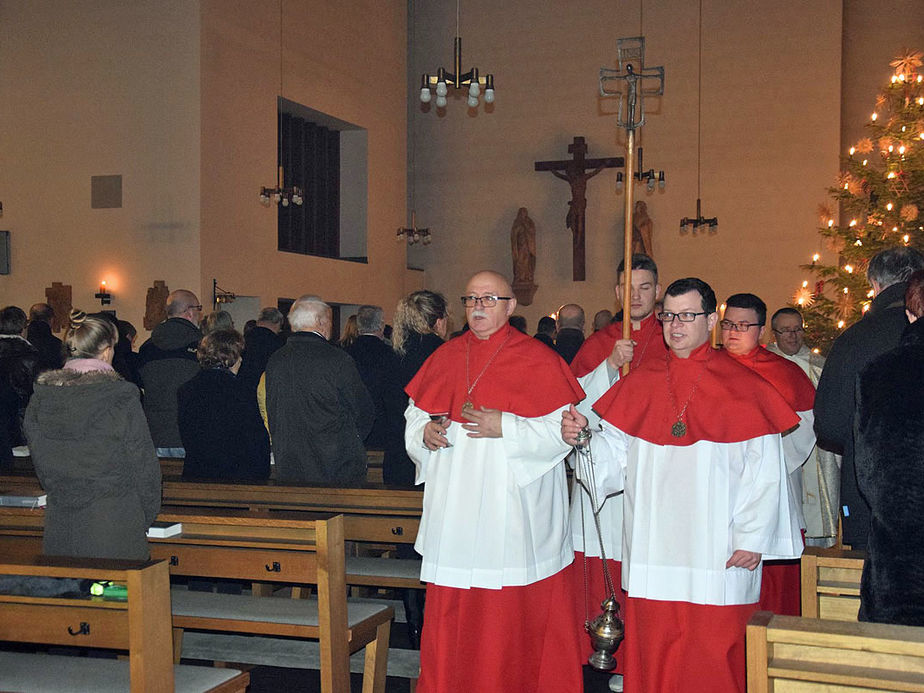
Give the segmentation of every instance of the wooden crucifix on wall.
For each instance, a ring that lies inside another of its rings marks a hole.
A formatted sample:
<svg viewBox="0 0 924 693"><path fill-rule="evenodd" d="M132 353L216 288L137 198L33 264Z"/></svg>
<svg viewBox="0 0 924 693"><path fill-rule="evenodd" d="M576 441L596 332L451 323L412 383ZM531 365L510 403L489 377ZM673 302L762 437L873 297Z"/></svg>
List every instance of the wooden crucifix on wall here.
<svg viewBox="0 0 924 693"><path fill-rule="evenodd" d="M620 168L624 166L624 157L615 157L590 159L586 159L587 147L584 137L575 137L567 151L574 156L569 160L535 162L535 171L547 171L570 183L572 194L566 219L566 225L573 233L573 281L585 281L585 231L586 189L587 181L605 168Z"/></svg>

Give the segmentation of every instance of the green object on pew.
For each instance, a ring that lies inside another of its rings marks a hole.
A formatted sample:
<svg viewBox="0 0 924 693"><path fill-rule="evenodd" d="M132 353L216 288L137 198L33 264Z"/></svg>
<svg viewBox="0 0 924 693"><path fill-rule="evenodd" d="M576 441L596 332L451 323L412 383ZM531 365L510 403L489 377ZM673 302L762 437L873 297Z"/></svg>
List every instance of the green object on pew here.
<svg viewBox="0 0 924 693"><path fill-rule="evenodd" d="M99 581L92 584L90 590L92 596L101 596L105 599L116 600L127 600L127 585L109 581Z"/></svg>

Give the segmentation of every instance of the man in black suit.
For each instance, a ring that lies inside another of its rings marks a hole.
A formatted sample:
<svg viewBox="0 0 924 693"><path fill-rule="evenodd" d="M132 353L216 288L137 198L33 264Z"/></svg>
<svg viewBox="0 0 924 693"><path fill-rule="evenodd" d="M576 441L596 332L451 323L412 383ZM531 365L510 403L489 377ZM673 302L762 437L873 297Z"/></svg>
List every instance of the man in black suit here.
<svg viewBox="0 0 924 693"><path fill-rule="evenodd" d="M276 307L267 307L262 309L257 319L256 325L245 335L245 344L238 378L247 388L255 393L261 377L272 354L284 345L284 341L278 336L284 323L284 316Z"/></svg>
<svg viewBox="0 0 924 693"><path fill-rule="evenodd" d="M899 346L902 334L908 324L905 312L904 299L908 278L914 271L924 268L924 255L911 247L896 247L881 251L870 260L867 271L867 278L874 292L874 298L865 316L836 339L828 355L818 383L814 405L815 429L819 447L844 455L841 470L841 503L843 542L855 549L866 549L870 521L870 509L858 490L854 460L854 427L856 376L876 357Z"/></svg>
<svg viewBox="0 0 924 693"><path fill-rule="evenodd" d="M36 368L35 375L43 371L59 369L63 367L65 360L62 341L53 334L51 326L54 315L54 309L46 303L38 303L31 306L29 313L29 321L26 338L39 352Z"/></svg>

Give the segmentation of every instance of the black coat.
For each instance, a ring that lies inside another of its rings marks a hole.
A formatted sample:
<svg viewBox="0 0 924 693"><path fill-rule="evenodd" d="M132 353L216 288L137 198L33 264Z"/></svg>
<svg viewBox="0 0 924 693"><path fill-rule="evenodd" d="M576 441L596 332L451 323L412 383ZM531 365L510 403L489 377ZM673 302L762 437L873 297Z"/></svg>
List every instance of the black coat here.
<svg viewBox="0 0 924 693"><path fill-rule="evenodd" d="M287 343L270 357L266 370L266 403L278 479L284 482L353 485L364 482L366 475L366 454L363 442L374 424L374 407L370 396L361 380L354 361L347 353L314 332L297 332L292 334Z"/></svg>
<svg viewBox="0 0 924 693"><path fill-rule="evenodd" d="M13 447L25 444L25 438L23 434L22 423L25 411L33 391L33 382L38 360L38 351L28 341L17 335L3 335L0 339L0 397L4 402L5 417L0 424L6 427L6 438Z"/></svg>
<svg viewBox="0 0 924 693"><path fill-rule="evenodd" d="M403 396L402 403L405 410L409 399L403 390L428 358L444 343L440 337L433 333L422 334L414 332L407 334L404 345L405 351L400 357L400 384ZM403 443L403 413L402 415L402 444L391 456L387 455L383 463L383 479L386 484L400 486L414 486L416 469L414 463L410 460Z"/></svg>
<svg viewBox="0 0 924 693"><path fill-rule="evenodd" d="M170 318L155 327L150 338L139 348L139 371L144 389L144 409L155 446L159 448L182 447L177 418L177 391L180 385L194 377L200 371L195 351L202 336L200 330L191 322L183 318Z"/></svg>
<svg viewBox="0 0 924 693"><path fill-rule="evenodd" d="M36 320L30 323L27 329L27 340L38 350L38 357L36 367L36 374L49 370L61 369L65 362L64 346L61 340L54 336L48 323L40 320Z"/></svg>
<svg viewBox="0 0 924 693"><path fill-rule="evenodd" d="M186 453L183 469L183 479L262 480L268 479L270 472L270 449L269 438L257 405L256 396L231 371L221 368L202 369L194 378L178 388L178 418L181 437Z"/></svg>
<svg viewBox="0 0 924 693"><path fill-rule="evenodd" d="M905 282L888 287L875 297L867 314L858 322L849 328L835 341L827 358L817 388L814 406L815 430L819 446L843 455L840 492L842 510L843 542L857 549L865 548L869 525L869 508L858 491L854 464L853 435L856 377L871 360L897 346L908 323L904 311Z"/></svg>
<svg viewBox="0 0 924 693"><path fill-rule="evenodd" d="M404 415L407 399L399 380L400 359L388 344L375 335L360 335L355 342L345 349L355 362L361 379L373 400L375 411L375 418L372 429L364 441L367 449L382 449L387 453L396 446L403 447Z"/></svg>
<svg viewBox="0 0 924 693"><path fill-rule="evenodd" d="M155 518L161 504L161 471L141 407L136 386L126 382L113 371L93 371L85 373L64 369L40 374L26 414L25 427L36 472L48 497L44 523L43 549L46 554L145 560L149 554L145 532Z"/></svg>
<svg viewBox="0 0 924 693"><path fill-rule="evenodd" d="M584 341L584 336L582 331L574 328L563 328L558 331L555 345L555 349L566 363L570 364L576 355Z"/></svg>
<svg viewBox="0 0 924 693"><path fill-rule="evenodd" d="M243 385L255 394L260 379L264 372L269 358L280 348L284 345L284 340L271 330L261 326L256 326L245 336L245 345L242 357L242 363L238 373L238 378Z"/></svg>
<svg viewBox="0 0 924 693"><path fill-rule="evenodd" d="M860 620L924 626L924 523L920 520L924 502L924 320L918 320L906 329L900 347L875 359L861 373L857 385L856 434L854 455L859 489L871 507L871 521L866 560L862 577Z"/></svg>

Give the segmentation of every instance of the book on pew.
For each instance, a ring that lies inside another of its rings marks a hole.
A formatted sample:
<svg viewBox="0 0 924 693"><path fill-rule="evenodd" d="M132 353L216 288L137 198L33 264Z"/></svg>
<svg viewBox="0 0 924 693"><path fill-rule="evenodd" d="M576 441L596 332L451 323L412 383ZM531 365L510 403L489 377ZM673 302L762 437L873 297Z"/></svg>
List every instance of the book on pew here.
<svg viewBox="0 0 924 693"><path fill-rule="evenodd" d="M47 504L47 495L44 494L35 496L0 495L0 506L15 507L36 508L45 507Z"/></svg>
<svg viewBox="0 0 924 693"><path fill-rule="evenodd" d="M174 523L157 521L153 523L146 533L148 538L166 538L178 535L182 533L182 523Z"/></svg>

